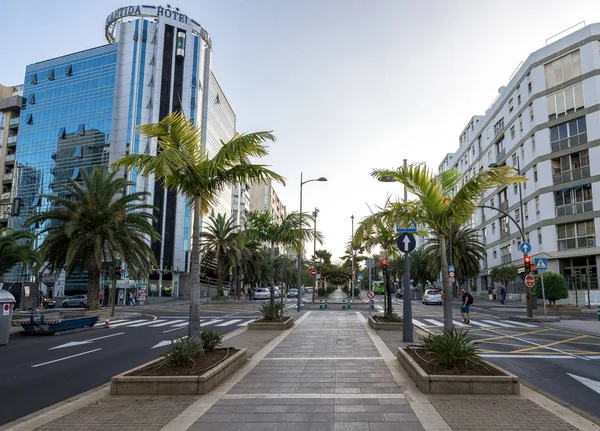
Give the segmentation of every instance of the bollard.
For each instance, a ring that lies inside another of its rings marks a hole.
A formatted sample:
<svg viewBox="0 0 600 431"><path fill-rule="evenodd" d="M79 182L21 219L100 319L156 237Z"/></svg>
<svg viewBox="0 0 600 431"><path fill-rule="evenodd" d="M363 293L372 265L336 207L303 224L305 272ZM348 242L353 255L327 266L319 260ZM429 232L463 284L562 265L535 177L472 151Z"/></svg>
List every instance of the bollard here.
<svg viewBox="0 0 600 431"><path fill-rule="evenodd" d="M373 310L374 310L374 301L372 298L370 301L370 309Z"/></svg>
<svg viewBox="0 0 600 431"><path fill-rule="evenodd" d="M348 299L348 310L352 309L351 308L352 302L351 298L349 301Z"/></svg>
<svg viewBox="0 0 600 431"><path fill-rule="evenodd" d="M324 308L327 309L328 307L328 301L326 298L324 301Z"/></svg>
<svg viewBox="0 0 600 431"><path fill-rule="evenodd" d="M342 302L342 310L345 310L346 308L346 299L343 299Z"/></svg>
<svg viewBox="0 0 600 431"><path fill-rule="evenodd" d="M320 309L323 309L323 301L321 298L320 303Z"/></svg>
<svg viewBox="0 0 600 431"><path fill-rule="evenodd" d="M598 305L598 309L597 314L598 321L600 321L600 305Z"/></svg>

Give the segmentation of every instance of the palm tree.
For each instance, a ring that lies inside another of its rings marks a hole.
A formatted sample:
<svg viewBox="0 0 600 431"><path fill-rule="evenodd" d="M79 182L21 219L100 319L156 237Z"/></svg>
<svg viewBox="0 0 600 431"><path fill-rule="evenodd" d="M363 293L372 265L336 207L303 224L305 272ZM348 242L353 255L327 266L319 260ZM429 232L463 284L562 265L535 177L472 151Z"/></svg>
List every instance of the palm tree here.
<svg viewBox="0 0 600 431"><path fill-rule="evenodd" d="M388 202L379 212L366 217L361 222L357 231L362 234L369 232L378 224L383 223L384 226L393 226L398 223L407 225L413 221L428 228L431 235L437 237L440 245L442 274L444 318L444 331L448 333L452 330L452 299L447 268L446 243L451 224L463 225L469 221L485 191L517 182L525 182L525 178L516 174L512 167L504 166L480 171L463 184L462 173L456 169L448 170L435 175L423 164L413 164L396 170L382 169L373 170L371 175L378 179L388 177L404 185L410 194L416 196L416 200L404 202Z"/></svg>
<svg viewBox="0 0 600 431"><path fill-rule="evenodd" d="M139 203L148 192L141 192L125 195L121 194L125 188L134 184L118 176L116 172L108 173L100 167L95 167L91 175L82 170L83 185L69 178L69 184L60 186L67 197L52 195L43 195L52 205L52 209L35 214L28 219L26 224L46 224L37 236L45 239L39 249L40 259L46 263L51 272L59 272L64 266L68 277L77 270L80 275L87 269L88 279L88 308L97 308L99 304L100 269L103 261L122 259L127 263L129 271L147 275L155 260L148 241L158 237L152 226L153 215L148 211L153 206Z"/></svg>
<svg viewBox="0 0 600 431"><path fill-rule="evenodd" d="M480 270L480 260L484 258L486 251L484 246L479 240L479 234L477 230L453 224L450 228L452 237L452 262L456 269L456 278L461 284L478 275ZM429 272L433 274L439 274L441 270L441 249L439 240L436 236L427 240L423 249L424 259L426 261ZM450 251L450 247L447 251L449 261Z"/></svg>
<svg viewBox="0 0 600 431"><path fill-rule="evenodd" d="M188 332L189 337L199 337L201 331L200 322L200 218L209 210L225 187L237 184L258 184L273 180L286 184L283 177L263 165L242 163L251 157L262 157L268 154L266 141L276 141L272 132L260 132L245 134L238 134L227 142L221 141L221 149L212 157L202 148L201 129L181 113L174 111L157 123L139 126L140 133L148 138L156 139L158 148L156 155L142 154L130 154L115 163L116 168L138 168L138 175L152 175L162 183L163 187L173 189L189 198L193 211L193 216L190 267L191 279L189 327Z"/></svg>
<svg viewBox="0 0 600 431"><path fill-rule="evenodd" d="M235 266L240 261L241 253L238 247L237 238L238 234L236 231L239 226L235 225L232 217L226 218L224 214L219 214L215 217L210 215L205 231L201 232L200 250L204 252L207 259L216 261L217 277L217 291L219 296L223 296L223 280L224 270Z"/></svg>
<svg viewBox="0 0 600 431"><path fill-rule="evenodd" d="M37 253L32 247L33 235L26 231L18 231L8 228L0 228L0 278L16 264L21 263L28 266L34 264L37 258Z"/></svg>
<svg viewBox="0 0 600 431"><path fill-rule="evenodd" d="M438 256L436 263L431 261L433 260L425 256L425 248L421 247L410 253L410 273L411 277L414 281L415 285L419 285L426 286L427 282L437 279L437 274L439 274L440 270L432 271L429 266L434 263L439 264L440 260Z"/></svg>
<svg viewBox="0 0 600 431"><path fill-rule="evenodd" d="M266 243L269 245L271 252L270 262L271 262L269 282L271 287L271 302L274 303L274 285L275 277L274 270L275 248L276 246L300 248L301 244L315 238L315 233L312 228L313 216L304 213L301 217L299 212L291 212L281 221L276 220L271 213L266 211L258 212L254 211L247 214L247 225L244 234L250 239ZM318 231L316 231L316 240L322 243L323 235ZM300 286L298 288L300 292Z"/></svg>

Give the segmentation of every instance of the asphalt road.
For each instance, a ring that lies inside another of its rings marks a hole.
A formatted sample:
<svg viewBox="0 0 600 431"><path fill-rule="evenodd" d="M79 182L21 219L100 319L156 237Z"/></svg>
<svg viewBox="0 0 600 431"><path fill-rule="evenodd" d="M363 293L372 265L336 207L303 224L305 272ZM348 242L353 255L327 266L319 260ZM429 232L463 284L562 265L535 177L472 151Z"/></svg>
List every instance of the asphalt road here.
<svg viewBox="0 0 600 431"><path fill-rule="evenodd" d="M101 324L96 327L77 332L52 336L27 336L20 333L14 334L7 345L0 347L0 391L2 402L0 413L0 425L4 424L109 382L111 377L155 358L164 353L170 341L187 334L186 318L189 306L176 304L137 309L145 314L141 317L119 321L115 320L110 329L102 328ZM216 330L223 334L237 329L258 317L256 309L260 305L249 304L244 307L234 304L228 304L225 312L219 304L203 307L201 314L204 327ZM163 346L153 347L164 341Z"/></svg>

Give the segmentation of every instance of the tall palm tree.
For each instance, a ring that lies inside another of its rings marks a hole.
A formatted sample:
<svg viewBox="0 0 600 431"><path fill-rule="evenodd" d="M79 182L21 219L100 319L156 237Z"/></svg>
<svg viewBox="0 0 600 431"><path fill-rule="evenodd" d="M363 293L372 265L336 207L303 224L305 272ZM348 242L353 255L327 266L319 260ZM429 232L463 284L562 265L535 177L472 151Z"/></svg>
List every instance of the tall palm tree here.
<svg viewBox="0 0 600 431"><path fill-rule="evenodd" d="M16 264L21 263L28 266L34 264L37 258L37 253L32 247L33 235L26 231L18 231L8 228L0 228L0 278Z"/></svg>
<svg viewBox="0 0 600 431"><path fill-rule="evenodd" d="M173 189L189 198L193 213L190 271L191 275L190 308L188 336L198 338L201 332L200 321L200 291L199 287L200 275L200 218L209 210L225 187L237 184L258 184L273 180L286 184L283 177L263 165L242 162L252 157L262 157L268 154L266 142L276 140L272 132L260 132L245 134L238 134L227 142L221 141L221 149L211 157L203 148L201 140L201 129L181 113L173 112L157 123L139 126L139 132L147 138L156 139L158 148L156 155L142 154L130 154L115 163L116 168L137 168L140 175L152 175L162 183L163 187Z"/></svg>
<svg viewBox="0 0 600 431"><path fill-rule="evenodd" d="M43 195L51 204L52 208L47 211L35 214L26 221L27 226L36 223L46 226L37 235L44 239L39 249L41 260L45 261L52 272L59 272L64 266L68 277L77 270L80 275L87 269L88 277L88 308L97 308L99 304L100 269L104 260L115 261L120 258L127 262L129 271L147 275L156 262L148 241L158 237L152 226L153 215L148 211L153 206L140 203L147 192L139 192L123 196L122 191L132 183L121 177L115 172L109 173L100 167L96 167L91 174L82 171L83 185L69 178L69 184L60 186L67 197L52 195Z"/></svg>
<svg viewBox="0 0 600 431"><path fill-rule="evenodd" d="M200 250L204 252L207 259L216 261L217 277L217 291L219 296L223 296L223 276L225 270L235 266L240 261L241 253L239 249L237 240L238 234L236 231L239 226L235 225L233 217L226 218L224 214L219 214L215 217L210 215L205 230L201 233Z"/></svg>
<svg viewBox="0 0 600 431"><path fill-rule="evenodd" d="M390 227L398 223L407 224L413 221L427 227L432 235L438 238L441 250L442 286L443 284L444 331L448 333L452 330L452 299L447 268L446 243L451 224L463 225L469 221L485 191L517 182L525 182L525 178L516 174L512 167L504 166L480 171L462 185L462 173L456 169L448 170L435 175L423 164L413 164L395 169L374 169L371 175L378 179L388 177L406 186L409 193L416 196L415 200L404 202L394 202L388 201L380 211L367 217L362 220L357 231L360 235L370 231L379 223Z"/></svg>
<svg viewBox="0 0 600 431"><path fill-rule="evenodd" d="M430 263L431 264L435 263L439 265L440 260L438 257L436 262L432 262L430 258L425 256L425 248L421 247L410 253L410 273L411 277L414 281L415 285L420 285L425 286L428 282L437 279L437 275L440 271L440 268L432 272Z"/></svg>

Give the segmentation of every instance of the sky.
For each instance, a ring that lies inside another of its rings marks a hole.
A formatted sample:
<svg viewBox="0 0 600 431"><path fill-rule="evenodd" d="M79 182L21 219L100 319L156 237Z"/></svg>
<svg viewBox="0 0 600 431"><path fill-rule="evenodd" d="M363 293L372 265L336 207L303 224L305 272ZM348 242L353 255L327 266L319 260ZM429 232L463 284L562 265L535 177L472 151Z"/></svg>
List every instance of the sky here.
<svg viewBox="0 0 600 431"><path fill-rule="evenodd" d="M379 183L369 175L374 168L397 168L406 157L409 163L424 162L435 171L446 154L457 150L459 136L473 115L483 115L517 67L532 52L545 46L547 39L579 22L600 22L600 3L596 0L505 0L501 2L488 0L181 0L170 3L209 30L213 43L212 68L236 114L238 132L272 130L278 138L263 161L286 178L286 185L274 186L288 212L299 210L300 172L305 180L325 176L329 181L308 183L303 186L303 211L319 209L317 227L326 237L322 247L333 253L334 260L342 256L352 234L352 214L355 230L360 220L386 201L387 196L403 195L399 184ZM2 1L0 84L13 85L23 82L25 65L104 44L104 20L115 9L133 4L117 0L90 1L86 0L31 0L27 2Z"/></svg>

